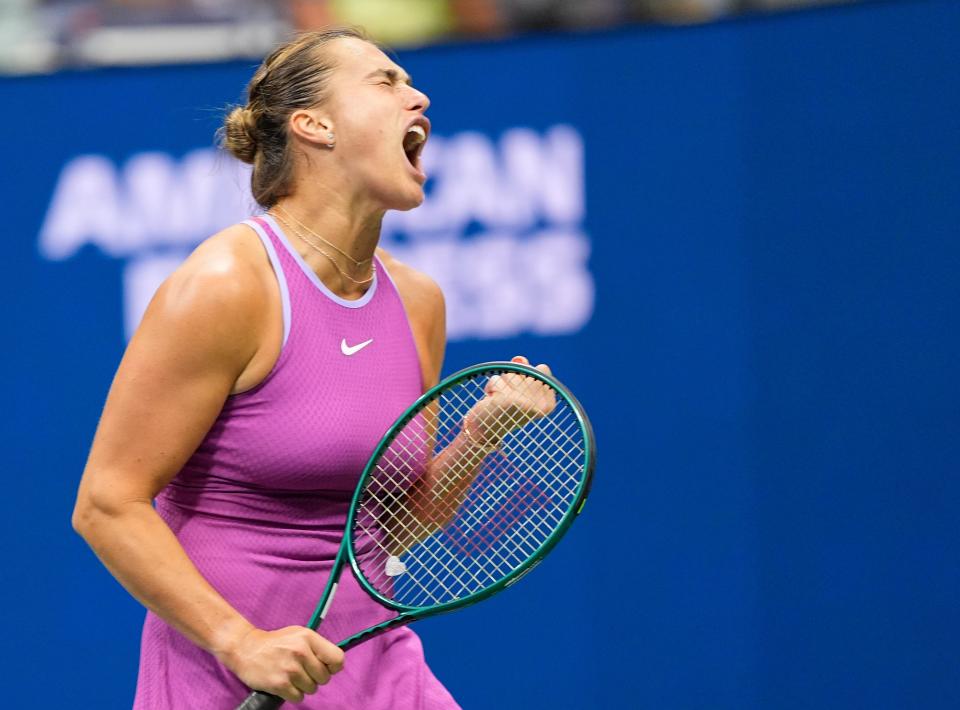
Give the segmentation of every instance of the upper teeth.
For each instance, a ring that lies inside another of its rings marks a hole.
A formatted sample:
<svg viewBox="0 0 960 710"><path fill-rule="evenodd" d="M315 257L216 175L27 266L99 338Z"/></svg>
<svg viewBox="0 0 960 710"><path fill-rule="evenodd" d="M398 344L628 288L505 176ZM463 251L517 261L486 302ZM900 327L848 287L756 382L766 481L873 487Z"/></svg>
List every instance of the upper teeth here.
<svg viewBox="0 0 960 710"><path fill-rule="evenodd" d="M417 125L413 125L408 129L407 133L413 133L419 136L419 141L426 141L426 133L422 126Z"/></svg>

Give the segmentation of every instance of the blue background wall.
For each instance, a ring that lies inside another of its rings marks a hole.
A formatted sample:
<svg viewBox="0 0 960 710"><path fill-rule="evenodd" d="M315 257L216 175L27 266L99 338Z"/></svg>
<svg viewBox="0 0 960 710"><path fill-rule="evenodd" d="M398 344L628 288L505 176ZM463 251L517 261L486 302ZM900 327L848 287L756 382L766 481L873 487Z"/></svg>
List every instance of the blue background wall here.
<svg viewBox="0 0 960 710"><path fill-rule="evenodd" d="M596 486L585 514L550 559L518 587L482 606L421 624L430 663L466 708L946 708L960 705L956 647L960 574L957 552L960 434L960 158L959 4L949 0L856 6L678 29L634 29L597 35L549 37L402 53L400 59L434 100L431 115L438 135L471 129L495 137L512 126L574 125L584 140L586 216L597 299L591 320L576 334L451 343L445 370L523 352L553 365L592 413L601 448ZM3 270L5 382L2 618L4 695L27 706L58 707L82 692L101 708L126 708L133 693L141 611L69 529L71 503L103 398L124 346L120 262L89 245L64 262L43 258L37 240L62 166L78 154L99 153L120 164L145 149L179 155L210 144L222 104L236 100L253 67L239 64L72 73L0 81L0 130L5 146L0 186L6 199Z"/></svg>

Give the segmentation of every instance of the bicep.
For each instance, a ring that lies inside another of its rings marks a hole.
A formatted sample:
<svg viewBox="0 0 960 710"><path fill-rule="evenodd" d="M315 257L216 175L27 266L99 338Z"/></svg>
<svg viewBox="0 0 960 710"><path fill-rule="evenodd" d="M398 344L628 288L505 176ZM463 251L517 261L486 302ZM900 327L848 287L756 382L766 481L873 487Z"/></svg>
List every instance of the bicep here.
<svg viewBox="0 0 960 710"><path fill-rule="evenodd" d="M177 473L202 440L219 413L235 381L255 350L255 344L244 332L243 323L245 298L236 292L236 284L225 284L218 278L175 277L158 291L122 360L111 387L91 449L80 491L104 505L151 499ZM215 289L227 286L218 294Z"/></svg>

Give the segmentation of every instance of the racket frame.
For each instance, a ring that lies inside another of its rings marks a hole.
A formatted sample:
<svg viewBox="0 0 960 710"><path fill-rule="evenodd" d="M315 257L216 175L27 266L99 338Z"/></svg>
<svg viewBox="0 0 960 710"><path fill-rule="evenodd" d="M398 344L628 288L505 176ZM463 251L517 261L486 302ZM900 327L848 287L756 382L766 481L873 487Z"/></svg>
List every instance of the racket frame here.
<svg viewBox="0 0 960 710"><path fill-rule="evenodd" d="M342 571L348 561L360 586L378 603L398 613L395 617L343 639L337 645L344 650L393 628L421 619L452 611L481 601L512 585L536 566L553 548L582 510L590 491L596 459L596 448L592 428L582 406L572 393L554 377L532 367L518 363L494 361L471 366L453 374L425 392L396 420L379 442L363 471L354 493L348 513L343 538L322 595L307 626L315 631L319 627L333 601ZM574 500L553 532L525 561L501 580L479 591L451 601L428 607L413 607L395 602L379 593L368 581L360 569L353 547L353 530L357 512L367 481L373 473L381 456L408 422L420 413L441 392L463 381L471 378L481 371L490 375L515 373L528 376L546 383L564 399L574 413L584 441L584 474L575 493Z"/></svg>

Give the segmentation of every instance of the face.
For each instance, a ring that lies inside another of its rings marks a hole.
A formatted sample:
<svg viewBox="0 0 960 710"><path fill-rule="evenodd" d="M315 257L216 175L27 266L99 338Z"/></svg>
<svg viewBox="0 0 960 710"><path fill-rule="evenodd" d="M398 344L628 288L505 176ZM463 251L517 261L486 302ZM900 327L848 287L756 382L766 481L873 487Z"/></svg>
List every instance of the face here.
<svg viewBox="0 0 960 710"><path fill-rule="evenodd" d="M351 38L333 40L328 48L337 67L331 74L329 100L317 110L321 121L325 117L335 135L335 147L331 155L342 178L356 190L384 209L408 210L423 203L426 177L420 168L423 136L429 136L429 122L423 116L430 103L426 95L414 88L408 74L371 43Z"/></svg>

